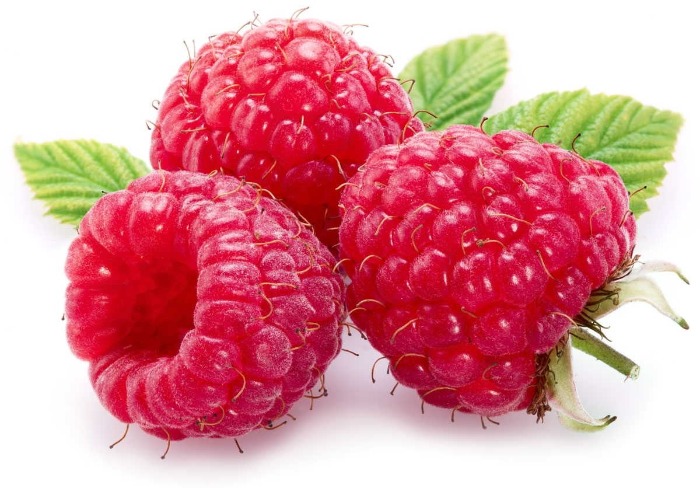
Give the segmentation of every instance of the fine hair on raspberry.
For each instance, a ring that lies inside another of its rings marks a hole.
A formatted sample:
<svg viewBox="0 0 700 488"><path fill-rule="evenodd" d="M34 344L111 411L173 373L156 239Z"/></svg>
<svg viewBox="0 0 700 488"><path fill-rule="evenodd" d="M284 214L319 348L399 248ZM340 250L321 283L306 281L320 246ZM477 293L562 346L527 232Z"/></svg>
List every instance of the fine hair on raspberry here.
<svg viewBox="0 0 700 488"><path fill-rule="evenodd" d="M401 384L418 391L422 401L450 409L490 417L525 408L541 417L547 407L542 391L547 375L547 358L577 320L592 294L620 273L631 260L637 228L629 207L629 195L619 175L609 166L552 144L541 144L528 134L511 130L489 135L478 127L456 125L445 130L418 134L400 144L377 149L344 189L340 202L344 213L340 234L340 257L352 282L347 293L350 318L367 336L373 346L389 360L391 372Z"/></svg>
<svg viewBox="0 0 700 488"><path fill-rule="evenodd" d="M132 182L127 189L104 195L82 219L78 236L70 246L65 268L69 281L66 304L67 335L71 349L79 358L89 361L89 376L99 399L113 416L127 424L135 423L148 433L171 440L193 437L237 437L260 427L270 427L313 387L340 350L344 282L333 270L335 261L332 255L289 209L263 194L261 189L230 176L158 171Z"/></svg>
<svg viewBox="0 0 700 488"><path fill-rule="evenodd" d="M414 115L411 100L385 61L387 57L361 46L339 26L327 21L291 18L249 23L250 28L213 37L182 65L163 95L153 132L150 158L153 167L168 170L183 169L206 173L217 169L261 185L312 224L319 239L330 247L337 243L339 187L351 177L372 151L385 144L394 144L424 129L421 123Z"/></svg>

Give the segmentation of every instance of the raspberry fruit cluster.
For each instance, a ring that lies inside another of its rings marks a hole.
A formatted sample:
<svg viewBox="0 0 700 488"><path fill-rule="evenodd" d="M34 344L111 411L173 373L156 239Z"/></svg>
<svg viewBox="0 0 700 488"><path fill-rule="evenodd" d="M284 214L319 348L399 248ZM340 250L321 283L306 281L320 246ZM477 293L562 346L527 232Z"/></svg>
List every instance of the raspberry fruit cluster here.
<svg viewBox="0 0 700 488"><path fill-rule="evenodd" d="M269 21L242 34L231 32L215 37L200 49L195 58L183 64L162 97L152 139L151 161L154 167L168 170L183 169L207 173L219 170L262 185L313 225L317 236L330 247L336 244L339 222L337 188L356 172L372 151L386 144L396 143L423 129L420 121L414 117L411 101L401 85L392 75L384 57L359 45L339 27L331 23L314 20L279 19Z"/></svg>
<svg viewBox="0 0 700 488"><path fill-rule="evenodd" d="M340 233L342 263L351 279L348 304L354 323L365 332L373 345L390 360L392 373L400 383L417 390L424 402L490 417L529 407L541 413L542 391L547 356L576 321L594 290L601 288L631 260L636 234L635 220L629 211L629 196L619 176L607 165L550 144L541 144L523 132L505 131L489 136L476 126L453 126L444 131L418 134L399 146L387 146L375 152L345 188L340 202L344 212Z"/></svg>
<svg viewBox="0 0 700 488"><path fill-rule="evenodd" d="M77 356L90 362L89 375L100 401L117 419L169 440L191 437L237 437L260 427L273 428L319 382L324 395L324 372L341 349L341 330L347 315L386 359L397 382L417 391L423 402L488 418L523 409L541 418L557 400L550 361L559 347L571 348L573 333L600 327L596 319L638 294L686 328L653 287L631 284L626 290L612 286L626 280L635 265L636 222L630 210L630 197L619 175L608 165L511 129L488 135L482 128L457 124L441 131L425 132L401 83L393 77L384 57L362 46L332 22L291 19L255 23L247 33L229 32L211 39L179 70L163 95L152 136L151 165L158 170L131 183L127 189L103 196L85 216L68 254L66 319L69 345ZM611 421L581 415L577 397L559 408L576 428L600 427ZM679 272L669 264L652 264L647 269ZM584 335L588 346L609 350ZM630 365L617 367L632 374Z"/></svg>
<svg viewBox="0 0 700 488"><path fill-rule="evenodd" d="M340 349L344 283L332 269L336 260L286 207L262 195L261 190L230 176L158 171L133 182L127 189L104 196L85 216L69 251L65 270L70 281L67 291L66 319L69 344L77 356L90 362L90 379L103 405L118 419L128 424L134 423L156 436L175 440L193 436L216 437L239 436L280 419L315 384Z"/></svg>

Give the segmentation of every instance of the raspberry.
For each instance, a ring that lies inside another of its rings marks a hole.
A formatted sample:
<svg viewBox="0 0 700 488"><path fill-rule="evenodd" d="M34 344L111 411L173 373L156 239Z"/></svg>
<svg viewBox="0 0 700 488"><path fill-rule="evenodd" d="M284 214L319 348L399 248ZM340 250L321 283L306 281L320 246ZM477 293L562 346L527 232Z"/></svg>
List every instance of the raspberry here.
<svg viewBox="0 0 700 488"><path fill-rule="evenodd" d="M214 38L200 49L195 58L183 64L165 92L152 136L151 161L153 167L169 170L182 169L206 173L217 170L260 184L313 224L317 236L330 247L337 244L339 187L362 165L371 151L385 144L393 144L422 129L420 121L414 117L411 101L381 56L363 47L334 24L317 20L277 20L269 21L243 34L226 33Z"/></svg>
<svg viewBox="0 0 700 488"><path fill-rule="evenodd" d="M549 352L561 341L594 292L616 277L630 261L637 228L629 209L629 196L619 176L608 166L550 144L540 144L528 134L507 130L490 136L477 127L453 126L444 131L417 134L401 145L386 146L374 152L342 192L341 207L345 211L340 229L340 253L343 265L352 281L347 295L352 321L365 332L373 346L389 359L392 373L399 383L416 390L426 403L489 417L527 408L540 417L548 407L543 392Z"/></svg>
<svg viewBox="0 0 700 488"><path fill-rule="evenodd" d="M102 404L121 422L138 424L145 431L164 438L239 436L280 418L311 388L340 350L343 281L332 269L334 258L288 209L232 176L160 171L134 181L127 189L103 196L80 223L80 235L71 243L66 264L68 279L66 312L68 341L75 355L90 362L89 376Z"/></svg>

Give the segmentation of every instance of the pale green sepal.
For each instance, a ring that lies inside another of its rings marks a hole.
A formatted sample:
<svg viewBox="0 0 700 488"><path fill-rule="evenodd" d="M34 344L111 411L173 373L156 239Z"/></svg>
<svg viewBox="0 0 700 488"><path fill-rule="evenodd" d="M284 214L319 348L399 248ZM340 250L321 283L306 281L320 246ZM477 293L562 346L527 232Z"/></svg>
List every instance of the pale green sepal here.
<svg viewBox="0 0 700 488"><path fill-rule="evenodd" d="M585 410L580 401L574 382L571 355L571 343L568 339L564 345L554 349L550 354L549 368L551 373L548 377L547 390L548 401L553 410L557 411L561 423L565 426L574 430L590 432L602 430L615 420L615 416L608 416L598 419L594 418Z"/></svg>
<svg viewBox="0 0 700 488"><path fill-rule="evenodd" d="M672 309L658 285L650 279L642 275L637 277L630 281L618 281L610 284L609 287L616 293L609 299L600 301L595 307L588 306L586 310L589 316L596 320L618 309L624 305L631 302L640 301L648 303L655 307L660 313L671 319L685 329L689 328L687 322Z"/></svg>
<svg viewBox="0 0 700 488"><path fill-rule="evenodd" d="M597 424L593 425L581 422L560 414L558 417L561 424L569 429L582 432L594 432L602 430L617 419L615 416L607 416L597 420Z"/></svg>
<svg viewBox="0 0 700 488"><path fill-rule="evenodd" d="M630 273L617 281L624 282L631 281L639 277L650 273L663 272L670 272L674 273L683 281L687 284L689 284L689 280L685 277L678 266L669 262L658 260L654 260L652 261L638 261Z"/></svg>

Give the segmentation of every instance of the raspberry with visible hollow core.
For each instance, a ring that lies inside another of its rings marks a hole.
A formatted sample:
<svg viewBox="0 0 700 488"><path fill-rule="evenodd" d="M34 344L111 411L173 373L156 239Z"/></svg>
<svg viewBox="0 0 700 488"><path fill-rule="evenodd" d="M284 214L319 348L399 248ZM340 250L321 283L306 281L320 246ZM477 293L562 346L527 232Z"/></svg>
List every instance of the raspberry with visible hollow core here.
<svg viewBox="0 0 700 488"><path fill-rule="evenodd" d="M182 65L163 96L152 136L151 163L154 167L168 170L183 169L206 173L219 170L261 185L312 224L318 237L329 246L337 244L339 187L363 164L371 151L383 145L396 143L423 129L420 121L414 116L410 99L385 62L386 58L360 45L335 24L318 20L275 19L241 34L231 32L214 37L201 48L194 58Z"/></svg>
<svg viewBox="0 0 700 488"><path fill-rule="evenodd" d="M159 171L132 182L127 189L103 196L81 221L79 235L70 246L65 269L70 282L67 291L66 312L68 341L75 355L90 362L89 375L101 403L121 422L138 424L144 431L168 439L239 436L277 420L313 386L339 352L344 284L333 268L336 260L284 205L262 195L262 191L231 176Z"/></svg>
<svg viewBox="0 0 700 488"><path fill-rule="evenodd" d="M631 262L637 227L629 209L629 196L618 174L607 164L582 158L577 153L549 144L540 144L532 136L516 131L504 131L490 136L475 126L453 126L443 131L417 134L401 145L387 146L375 151L343 190L341 201L340 256L352 282L347 293L351 319L390 362L390 368L399 383L416 390L426 403L489 417L527 408L540 417L548 407L544 394L549 354L578 320L592 293L619 276Z"/></svg>

